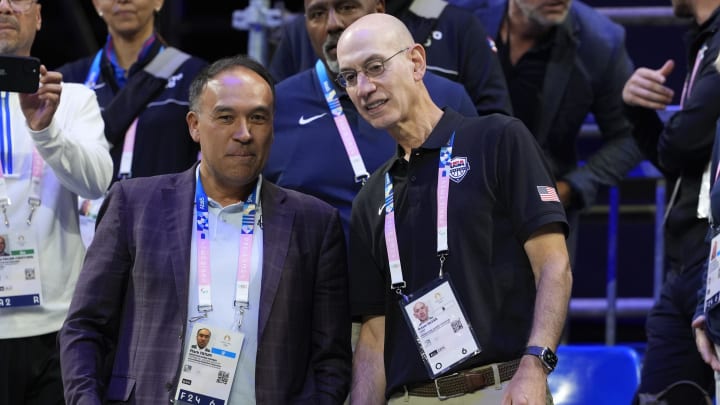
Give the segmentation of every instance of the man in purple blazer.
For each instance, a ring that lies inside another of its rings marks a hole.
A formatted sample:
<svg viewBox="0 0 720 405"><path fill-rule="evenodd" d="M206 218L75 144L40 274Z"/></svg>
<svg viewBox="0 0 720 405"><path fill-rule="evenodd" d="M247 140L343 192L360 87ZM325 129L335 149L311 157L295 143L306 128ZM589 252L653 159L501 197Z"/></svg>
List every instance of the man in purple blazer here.
<svg viewBox="0 0 720 405"><path fill-rule="evenodd" d="M337 210L317 199L273 185L260 177L273 137L274 89L270 76L262 66L244 56L222 59L202 71L191 85L188 124L192 138L201 145L203 160L187 172L116 182L101 211L96 236L89 249L68 316L59 336L66 401L73 404L127 403L138 404L187 403L278 404L341 404L349 389L351 358L345 242ZM213 330L206 351L192 348L199 330ZM208 380L206 370L213 367L214 376Z"/></svg>

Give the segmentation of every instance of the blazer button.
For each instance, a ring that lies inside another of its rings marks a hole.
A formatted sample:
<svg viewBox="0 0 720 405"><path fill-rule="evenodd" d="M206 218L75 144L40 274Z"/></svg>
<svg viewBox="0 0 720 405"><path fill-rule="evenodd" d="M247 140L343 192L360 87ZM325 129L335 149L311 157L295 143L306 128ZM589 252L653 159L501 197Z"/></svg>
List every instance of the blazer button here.
<svg viewBox="0 0 720 405"><path fill-rule="evenodd" d="M172 389L172 383L169 382L165 384L165 386L168 391Z"/></svg>

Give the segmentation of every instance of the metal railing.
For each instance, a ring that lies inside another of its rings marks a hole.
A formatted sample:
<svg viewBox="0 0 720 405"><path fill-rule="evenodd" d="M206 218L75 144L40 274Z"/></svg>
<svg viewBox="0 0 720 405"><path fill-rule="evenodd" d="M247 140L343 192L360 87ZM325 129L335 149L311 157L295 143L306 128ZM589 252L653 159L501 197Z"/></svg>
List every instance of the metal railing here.
<svg viewBox="0 0 720 405"><path fill-rule="evenodd" d="M620 202L620 194L617 186L609 188L609 203L607 208L597 206L590 210L607 212L608 218L608 243L606 276L606 298L572 298L569 310L569 318L606 318L605 343L610 345L615 344L617 331L617 317L637 317L646 315L659 296L664 279L664 212L666 208L666 182L663 175L648 161L643 161L625 177L629 180L651 180L655 182L654 206L646 205L623 207ZM633 212L654 213L653 297L617 298L617 249L618 245L617 236L620 212ZM584 138L600 137L600 132L595 124L587 124L582 127L580 136ZM658 115L663 122L667 122L673 114L681 108L677 105L672 105L662 111L658 111Z"/></svg>
<svg viewBox="0 0 720 405"><path fill-rule="evenodd" d="M596 7L595 10L608 17L617 23L628 26L632 25L655 26L684 25L689 23L690 19L679 18L675 16L672 7L658 6L650 7Z"/></svg>
<svg viewBox="0 0 720 405"><path fill-rule="evenodd" d="M626 179L631 180L651 180L655 182L654 205L646 204L638 206L623 207L621 203L619 186L609 187L609 199L607 207L597 206L589 211L593 213L606 213L608 217L607 224L607 239L606 292L605 298L571 298L569 313L569 317L577 319L588 318L600 318L605 317L605 343L609 345L615 344L617 331L617 319L624 317L638 317L646 315L661 291L664 275L664 250L663 227L665 204L666 182L661 173L648 161L643 161L629 173ZM617 292L618 256L618 235L621 212L648 213L654 215L653 293L653 297L642 297L618 298ZM585 126L581 136L588 137L599 135L598 131L591 126Z"/></svg>

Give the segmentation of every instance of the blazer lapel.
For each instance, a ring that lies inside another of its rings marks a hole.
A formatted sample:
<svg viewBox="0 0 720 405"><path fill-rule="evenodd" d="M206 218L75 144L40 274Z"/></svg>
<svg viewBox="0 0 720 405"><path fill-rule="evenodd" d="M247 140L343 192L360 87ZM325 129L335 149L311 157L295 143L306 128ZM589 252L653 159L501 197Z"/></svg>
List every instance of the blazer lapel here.
<svg viewBox="0 0 720 405"><path fill-rule="evenodd" d="M550 60L548 64L543 86L542 95L541 99L543 100L541 112L539 117L538 126L535 134L538 142L542 146L546 140L550 129L554 121L563 98L571 75L571 71L575 68L575 62L577 43L574 34L572 11L565 21L558 29Z"/></svg>
<svg viewBox="0 0 720 405"><path fill-rule="evenodd" d="M167 228L168 242L177 254L171 255L170 265L174 278L178 301L181 306L181 313L187 318L188 289L190 264L190 250L194 220L194 199L196 176L195 176L197 164L190 169L176 176L173 181L161 190L162 220L158 221L159 225Z"/></svg>
<svg viewBox="0 0 720 405"><path fill-rule="evenodd" d="M274 302L283 271L284 265L288 252L294 214L294 210L285 203L286 197L285 191L269 182L263 180L261 192L263 235L263 261L258 330L258 341L262 341L262 337Z"/></svg>

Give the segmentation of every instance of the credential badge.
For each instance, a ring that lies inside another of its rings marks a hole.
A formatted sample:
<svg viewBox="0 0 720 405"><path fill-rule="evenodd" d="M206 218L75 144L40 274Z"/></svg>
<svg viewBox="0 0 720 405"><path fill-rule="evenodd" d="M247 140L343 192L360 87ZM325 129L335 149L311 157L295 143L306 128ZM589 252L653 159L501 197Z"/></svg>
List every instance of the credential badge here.
<svg viewBox="0 0 720 405"><path fill-rule="evenodd" d="M470 169L470 166L467 157L453 157L450 161L450 167L449 171L450 179L458 184L466 175Z"/></svg>

